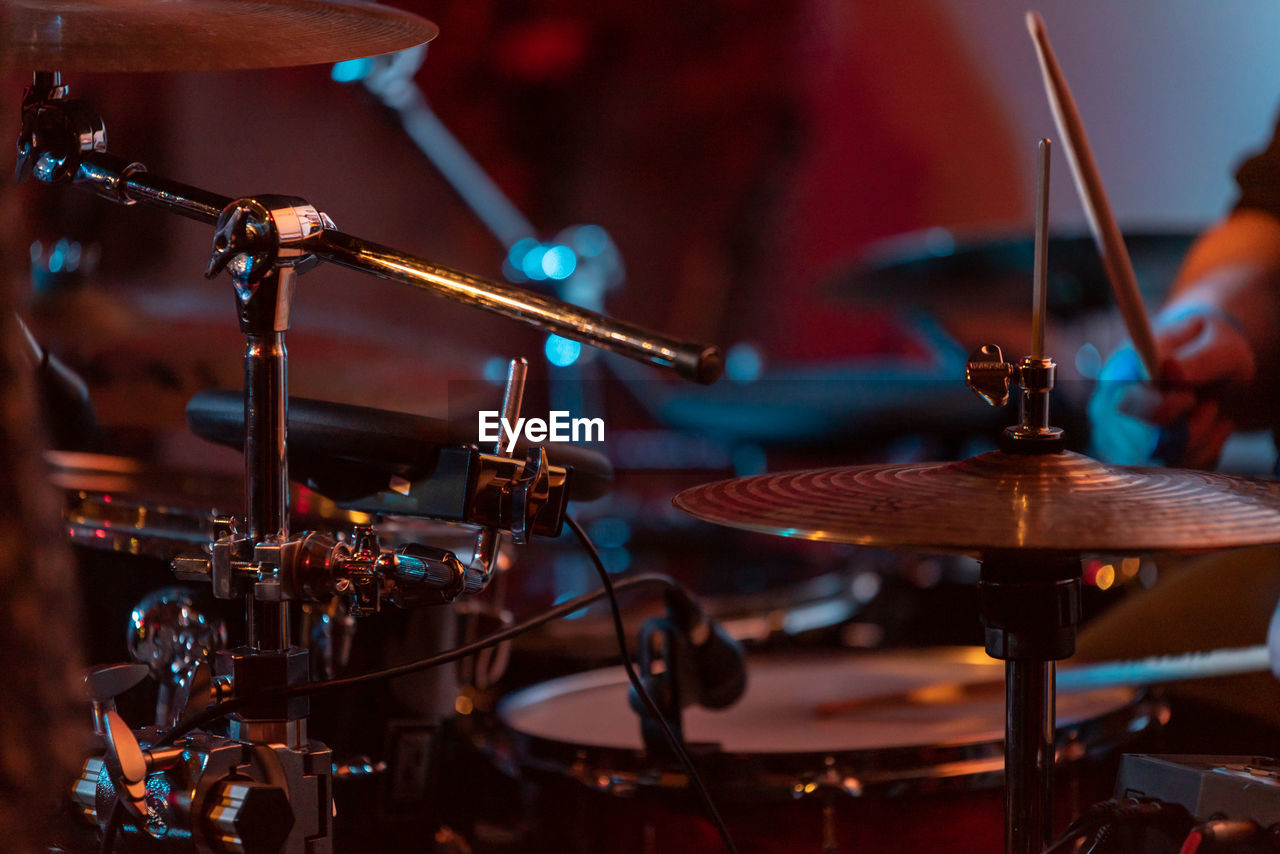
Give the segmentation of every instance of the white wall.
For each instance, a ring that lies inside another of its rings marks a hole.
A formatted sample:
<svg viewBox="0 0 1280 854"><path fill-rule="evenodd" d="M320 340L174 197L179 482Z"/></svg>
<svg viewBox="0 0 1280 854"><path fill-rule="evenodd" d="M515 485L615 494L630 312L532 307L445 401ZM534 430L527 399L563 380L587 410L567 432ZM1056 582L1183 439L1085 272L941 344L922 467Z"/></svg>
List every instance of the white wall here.
<svg viewBox="0 0 1280 854"><path fill-rule="evenodd" d="M1059 61L1075 95L1118 220L1125 226L1195 224L1206 222L1222 213L1235 195L1231 175L1242 154L1266 143L1280 102L1280 4L1269 0L1042 0L1038 5ZM1007 110L1009 126L1032 141L1042 135L1058 140L1023 17L1028 0L936 0L950 11L957 29ZM1056 157L1051 206L1052 221L1061 228L1084 223L1064 157Z"/></svg>

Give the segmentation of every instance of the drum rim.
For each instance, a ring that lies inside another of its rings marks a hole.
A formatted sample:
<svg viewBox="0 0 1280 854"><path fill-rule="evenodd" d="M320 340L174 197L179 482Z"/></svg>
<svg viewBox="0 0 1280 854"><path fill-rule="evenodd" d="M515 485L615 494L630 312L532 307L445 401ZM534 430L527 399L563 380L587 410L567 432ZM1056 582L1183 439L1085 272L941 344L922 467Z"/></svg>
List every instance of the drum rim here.
<svg viewBox="0 0 1280 854"><path fill-rule="evenodd" d="M988 790L1003 782L1003 739L950 744L902 746L871 749L749 753L700 749L696 743L689 746L711 790L746 800L789 800L835 791L850 795L894 797L923 792ZM576 743L518 731L502 715L516 699L523 706L563 695L559 689L569 680L582 689L614 685L627 677L616 667L588 671L527 686L502 697L482 724L473 729L472 741L507 773L516 776L529 771L574 779L591 789L622 796L680 792L688 788L687 776L673 763L657 767L642 749ZM1127 703L1083 720L1057 727L1057 764L1060 772L1101 758L1168 719L1167 704L1135 690ZM969 648L943 647L930 649L885 651L882 655L950 655ZM792 653L760 656L761 660L802 659L823 656ZM878 653L846 653L850 658Z"/></svg>

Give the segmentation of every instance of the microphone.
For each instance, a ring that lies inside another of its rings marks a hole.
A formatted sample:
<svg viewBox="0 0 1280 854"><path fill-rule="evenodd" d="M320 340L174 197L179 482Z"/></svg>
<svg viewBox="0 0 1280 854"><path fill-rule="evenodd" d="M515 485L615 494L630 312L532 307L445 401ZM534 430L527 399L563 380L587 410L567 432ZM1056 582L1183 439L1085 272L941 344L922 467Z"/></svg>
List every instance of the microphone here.
<svg viewBox="0 0 1280 854"><path fill-rule="evenodd" d="M694 704L711 709L723 709L735 703L745 692L747 679L744 650L719 622L708 616L688 592L673 586L664 593L667 615L648 619L640 628L637 661L642 682L673 733L683 741L683 709ZM629 694L629 705L640 716L642 737L648 751L663 755L669 750L659 726L634 689Z"/></svg>
<svg viewBox="0 0 1280 854"><path fill-rule="evenodd" d="M740 643L728 634L723 625L706 614L698 603L683 588L668 588L664 595L668 613L667 618L687 641L687 653L695 684L682 693L686 705L695 703L709 709L724 709L738 701L745 693L747 682L745 653Z"/></svg>

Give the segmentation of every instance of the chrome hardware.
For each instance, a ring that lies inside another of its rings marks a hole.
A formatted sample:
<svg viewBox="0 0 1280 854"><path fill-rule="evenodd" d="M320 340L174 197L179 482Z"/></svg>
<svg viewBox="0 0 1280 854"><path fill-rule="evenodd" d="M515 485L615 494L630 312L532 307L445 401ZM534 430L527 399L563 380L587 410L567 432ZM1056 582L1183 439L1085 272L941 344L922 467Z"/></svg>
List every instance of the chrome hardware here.
<svg viewBox="0 0 1280 854"><path fill-rule="evenodd" d="M531 532L533 520L542 504L550 495L549 463L545 449L540 446L529 450L522 472L505 489L510 498L510 529L514 542L521 544L527 543Z"/></svg>
<svg viewBox="0 0 1280 854"><path fill-rule="evenodd" d="M15 178L18 182L32 176L43 183L58 183L72 179L76 174L83 152L106 152L107 143L105 126L100 116L84 102L67 98L69 87L63 85L58 73L36 73L32 84L24 93L22 113L22 128L18 139Z"/></svg>
<svg viewBox="0 0 1280 854"><path fill-rule="evenodd" d="M1004 361L1000 346L987 344L981 346L970 354L965 366L965 382L970 389L990 405L995 406L1003 406L1008 402L1010 378L1013 374L1013 367Z"/></svg>
<svg viewBox="0 0 1280 854"><path fill-rule="evenodd" d="M169 587L148 594L132 610L129 622L128 647L133 661L146 666L159 685L155 722L157 726L168 726L174 719L175 699L179 691L190 684L196 665L227 645L227 630L223 620L208 617L197 608L192 592L181 587Z"/></svg>
<svg viewBox="0 0 1280 854"><path fill-rule="evenodd" d="M1050 426L1049 401L1056 377L1056 365L1051 359L1026 357L1015 364L1005 362L997 345L983 345L971 354L966 365L966 385L991 406L1002 406L1008 403L1010 381L1014 382L1021 391L1019 399L1020 423L1005 429L1003 438L1022 444L1009 446L1005 449L1055 450L1062 438L1062 429Z"/></svg>
<svg viewBox="0 0 1280 854"><path fill-rule="evenodd" d="M499 548L499 532L486 525L477 535L472 557L469 566L473 571L468 581L468 590L482 590L489 585L494 573L494 562ZM522 358L510 359L504 392L501 415L509 423L517 423L523 399L524 388L528 369L528 361ZM500 435L493 449L494 455L509 458L512 454L505 449Z"/></svg>
<svg viewBox="0 0 1280 854"><path fill-rule="evenodd" d="M385 602L402 607L447 604L467 591L467 569L451 551L412 543L394 551L382 549L372 528L360 526L350 545L319 533L308 533L298 544L284 573L288 591L293 596L322 601L334 595L340 597L351 615L360 616L378 613Z"/></svg>
<svg viewBox="0 0 1280 854"><path fill-rule="evenodd" d="M266 195L260 197L239 199L224 208L218 218L211 257L205 272L206 278L213 278L224 269L228 269L238 286L243 287L260 281L267 273L280 267L304 265L315 260L308 248L309 242L326 228L334 227L333 221L302 199L288 196Z"/></svg>

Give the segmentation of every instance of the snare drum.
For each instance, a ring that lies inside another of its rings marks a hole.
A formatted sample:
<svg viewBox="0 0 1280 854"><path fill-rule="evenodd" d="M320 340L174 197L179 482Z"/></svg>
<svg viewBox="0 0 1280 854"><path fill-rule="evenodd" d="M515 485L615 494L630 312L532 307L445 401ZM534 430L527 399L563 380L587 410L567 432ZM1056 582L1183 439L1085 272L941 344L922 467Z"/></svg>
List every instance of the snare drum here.
<svg viewBox="0 0 1280 854"><path fill-rule="evenodd" d="M850 852L999 851L1002 845L1003 701L998 696L942 706L875 704L834 717L820 717L815 708L823 702L888 695L935 683L1002 678L1003 667L975 647L852 655L761 657L750 660L748 691L739 703L726 711L685 710L685 734L705 779L742 852ZM718 851L717 835L679 768L652 763L642 751L639 724L627 701L629 685L620 667L564 677L512 693L498 704L496 729L482 737L483 746L507 773L519 774L529 787L531 849L581 852ZM1058 697L1058 824L1091 803L1108 797L1114 774L1102 762L1167 715L1164 708L1129 689L1107 689Z"/></svg>

